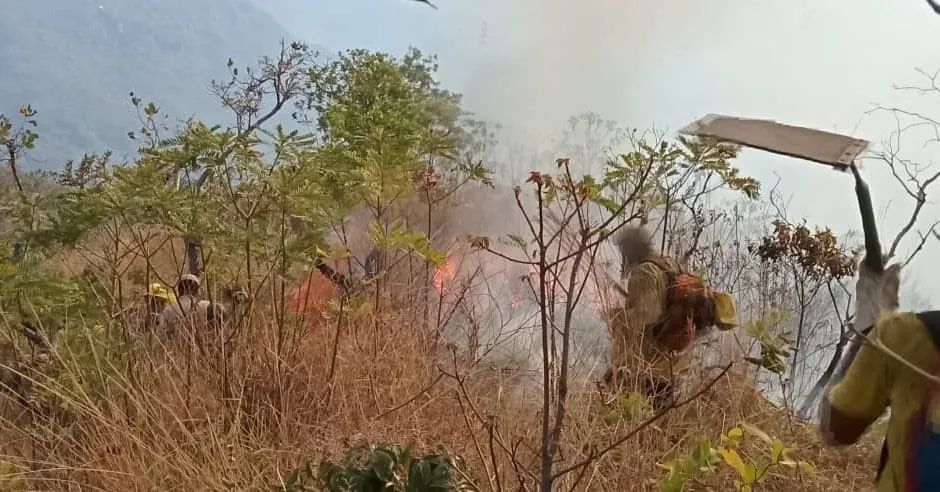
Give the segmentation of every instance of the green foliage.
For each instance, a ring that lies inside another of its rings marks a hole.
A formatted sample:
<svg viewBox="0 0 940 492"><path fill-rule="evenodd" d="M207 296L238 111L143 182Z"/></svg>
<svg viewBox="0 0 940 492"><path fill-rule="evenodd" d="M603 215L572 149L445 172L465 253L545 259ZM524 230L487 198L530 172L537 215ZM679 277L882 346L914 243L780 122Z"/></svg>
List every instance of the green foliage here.
<svg viewBox="0 0 940 492"><path fill-rule="evenodd" d="M317 126L323 143L315 154L319 175L329 202L339 207L334 216L340 219L351 207L366 204L373 215L372 239L378 249L401 248L412 251L435 265L443 261L442 255L431 250L427 231L423 231L423 238L392 223L389 213L400 202L416 195L426 199L429 207L450 195L457 188L470 181L491 184L488 168L472 154L480 146L477 122L464 120L459 95L442 89L435 77L437 61L413 48L400 59L381 53L355 49L342 54L335 61L309 69L306 96L297 106L301 113L315 112Z"/></svg>
<svg viewBox="0 0 940 492"><path fill-rule="evenodd" d="M2 167L0 177L9 179L2 179L4 187L0 191L0 232L8 235L18 241L24 242L24 248L36 230L42 227L49 218L50 208L51 183L46 173L39 172L25 173L22 169L22 161L28 151L34 148L39 137L37 130L38 125L37 112L30 105L25 105L19 110L20 122L16 123L5 115L0 114L0 163Z"/></svg>
<svg viewBox="0 0 940 492"><path fill-rule="evenodd" d="M643 394L635 392L627 392L619 395L605 408L603 416L604 422L610 425L622 422L635 422L651 416L653 412L652 406L647 396Z"/></svg>
<svg viewBox="0 0 940 492"><path fill-rule="evenodd" d="M101 155L93 154L84 154L81 160L77 164L72 160L67 161L65 165L64 170L56 175L59 184L68 187L75 188L82 190L100 185L105 180L108 178L111 152L109 151Z"/></svg>
<svg viewBox="0 0 940 492"><path fill-rule="evenodd" d="M787 311L773 311L765 319L750 321L745 326L746 332L757 341L760 347L760 357L745 357L745 360L760 367L777 374L782 374L785 369L786 362L791 355L791 348L793 341L787 332L779 332L775 329L785 321L789 315Z"/></svg>
<svg viewBox="0 0 940 492"><path fill-rule="evenodd" d="M413 49L400 59L357 49L340 56L339 60L317 65L302 44L284 46L276 59L263 58L255 69L241 72L230 63L231 81L212 84L222 103L234 113L233 126L212 126L194 119L170 137L157 105L131 93L131 101L141 118L141 128L130 135L145 142L136 161L122 166L111 164L109 153L84 155L79 161L70 161L56 177L56 193L19 193L5 215L15 218L5 230L39 248L88 247L86 239L97 237L132 248L126 237L129 231L198 238L229 277L261 276L266 269L255 265L275 265L283 273L297 263L311 263L325 248L324 233L344 219L353 208L366 203L380 226L373 229L375 242L385 248L406 249L437 265L444 257L432 249L427 234L407 230L384 216L396 202L422 189L432 201L448 196L458 185L470 181L489 183L489 172L480 160L457 156L480 145L473 133L465 130L459 96L441 88L434 77L437 61ZM267 124L283 108L293 106L318 112L318 135ZM34 111L25 107L26 124L20 129L4 118L0 133L19 152L36 142ZM101 268L112 268L116 260L93 252ZM420 174L433 176L434 189L422 188ZM2 271L13 272L13 266L3 263ZM24 282L21 274L11 281Z"/></svg>
<svg viewBox="0 0 940 492"><path fill-rule="evenodd" d="M12 258L13 246L9 243L0 239L0 311L11 314L14 325L21 320L43 323L53 319L60 320L70 316L92 315L94 311L83 295L87 292L81 288L80 282L73 279L64 278L59 274L50 270L43 262L44 258L33 250L27 250L20 258Z"/></svg>
<svg viewBox="0 0 940 492"><path fill-rule="evenodd" d="M323 460L316 469L308 464L292 472L283 485L276 488L285 492L319 491L342 492L429 492L472 491L476 490L463 476L463 462L460 458L442 455L429 455L415 457L411 446L403 448L397 445L381 444L377 446L362 446L351 449L344 460L338 464Z"/></svg>
<svg viewBox="0 0 940 492"><path fill-rule="evenodd" d="M702 438L690 453L673 459L658 466L666 471L666 477L659 484L659 491L664 492L681 492L688 482L703 474L713 473L721 462L720 454L712 445L710 439Z"/></svg>
<svg viewBox="0 0 940 492"><path fill-rule="evenodd" d="M338 59L326 65L312 68L309 72L309 84L305 100L297 106L303 111L314 110L319 130L332 139L345 142L352 148L361 149L366 141L362 138L377 128L396 137L418 136L425 132L423 143L425 152L444 141L430 138L434 136L443 138L446 131L456 128L461 112L459 105L461 96L442 89L434 78L437 67L436 58L424 56L418 49L412 49L400 60L386 54L370 52L366 50L351 50L339 55ZM405 139L398 142L401 148L410 146L410 142ZM449 135L450 140L462 135Z"/></svg>
<svg viewBox="0 0 940 492"><path fill-rule="evenodd" d="M731 161L737 157L740 148L731 144L714 142L705 139L680 136L678 140L681 146L679 151L684 161L679 167L685 169L698 167L699 172L713 173L719 177L729 189L741 192L748 198L752 200L758 198L760 191L760 183L753 178L741 176L739 170L731 165Z"/></svg>
<svg viewBox="0 0 940 492"><path fill-rule="evenodd" d="M91 234L104 230L111 236L133 230L199 238L232 275L253 270L252 263L277 264L283 269L298 261L310 261L330 219L345 215L350 204L331 201L326 174L318 164L318 148L314 136L276 126L268 130L262 123L273 117L282 105L299 96L302 81L311 60L302 44L283 48L277 60L263 59L257 68L240 77L234 68L232 82L215 85L225 103L236 113L234 127L222 128L191 119L180 132L169 138L159 139L158 108L133 96L133 104L142 110L143 134L151 143L141 150L140 159L128 166L108 167L107 157L86 156L77 166L69 165L59 178L68 190L60 197L57 217L45 235L46 242L75 246ZM264 95L275 94L275 107L265 113Z"/></svg>
<svg viewBox="0 0 940 492"><path fill-rule="evenodd" d="M751 492L769 479L777 468L795 469L799 473L809 475L813 474L815 470L813 465L806 461L793 459L790 455L794 450L782 441L771 437L759 429L746 423L742 423L721 436L719 446L713 446L708 438L700 440L695 448L689 453L659 466L668 472L666 477L659 482L661 492L681 492L688 483L701 477L715 474L718 470L718 465L723 464L735 473L734 489L740 492Z"/></svg>
<svg viewBox="0 0 940 492"><path fill-rule="evenodd" d="M51 406L68 410L76 410L75 406L81 406L108 394L109 386L115 381L125 377L126 362L135 360L143 348L136 340L125 341L120 332L94 318L86 319L76 316L58 336L56 346L58 370L49 373L50 380L46 382L49 392L40 393L40 398L44 398L46 408Z"/></svg>
<svg viewBox="0 0 940 492"><path fill-rule="evenodd" d="M774 439L759 429L743 422L739 427L731 428L726 435L722 436L722 444L718 449L724 463L732 468L738 474L734 486L741 492L751 492L759 484L766 482L772 469L780 467L798 468L800 473L811 474L815 471L811 463L804 461L795 461L788 455L794 450L778 439ZM759 456L749 458L742 447L746 433L758 439L763 446L760 450Z"/></svg>
<svg viewBox="0 0 940 492"><path fill-rule="evenodd" d="M608 193L591 195L593 200L611 211L620 210L620 205L629 198L643 203L639 213L644 215L654 208L671 206L675 203L691 199L721 185L731 190L740 192L750 199L759 197L760 183L753 178L740 176L739 171L731 164L738 152L737 147L722 143L715 143L700 139L682 137L673 142L662 140L652 145L642 138L633 142L634 149L608 162L600 189L609 189Z"/></svg>
<svg viewBox="0 0 940 492"><path fill-rule="evenodd" d="M445 254L439 251L434 250L431 245L425 234L421 233L410 233L399 224L393 224L388 232L377 221L373 221L370 225L370 234L373 244L378 248L382 250L390 250L396 248L403 248L414 252L435 266L440 266L446 261Z"/></svg>
<svg viewBox="0 0 940 492"><path fill-rule="evenodd" d="M0 114L0 142L8 154L3 158L10 158L9 154L19 152L28 149L33 149L39 137L38 133L34 130L38 125L36 118L37 112L30 105L25 105L20 108L19 113L23 121L17 128L12 121L4 115Z"/></svg>
<svg viewBox="0 0 940 492"><path fill-rule="evenodd" d="M95 326L103 332L109 320L101 308L103 304L96 294L100 292L93 277L63 278L61 274L52 270L47 262L50 231L57 223L67 223L68 215L77 216L81 210L62 209L66 198L48 175L34 173L20 175L17 162L37 140L35 111L27 105L20 111L26 123L24 127L14 131L6 118L0 117L0 144L6 148L7 162L13 179L4 189L7 200L0 206L5 216L0 238L0 308L7 333L3 338L23 340L17 335L26 324L39 332L39 336L51 342L50 347L59 354L46 362L76 361L76 355L95 353L90 345L107 340L106 336L83 337L76 341L77 326ZM51 371L49 367L42 370L50 379L58 372L63 378L44 381L43 390L31 392L28 398L46 408L63 407L63 400L45 390L54 386L76 388L75 395L99 394L105 379L93 377L108 372L92 368L100 365L80 364L80 371ZM107 157L101 158L86 156L75 169L70 162L66 170L70 185L83 187L93 182L104 167ZM69 223L69 232L80 226ZM65 219L61 216L62 210L66 210Z"/></svg>

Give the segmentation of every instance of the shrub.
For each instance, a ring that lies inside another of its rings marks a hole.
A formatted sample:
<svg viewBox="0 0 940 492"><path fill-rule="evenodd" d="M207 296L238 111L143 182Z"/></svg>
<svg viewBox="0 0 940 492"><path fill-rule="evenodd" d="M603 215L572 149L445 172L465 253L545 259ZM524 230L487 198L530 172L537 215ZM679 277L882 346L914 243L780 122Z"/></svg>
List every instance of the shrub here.
<svg viewBox="0 0 940 492"><path fill-rule="evenodd" d="M316 469L309 463L291 473L283 487L278 487L285 492L318 491L343 492L443 492L476 490L462 476L463 461L458 457L443 455L428 455L414 458L412 446L403 447L384 443L376 446L358 446L350 450L343 461L337 464L327 460L321 461Z"/></svg>

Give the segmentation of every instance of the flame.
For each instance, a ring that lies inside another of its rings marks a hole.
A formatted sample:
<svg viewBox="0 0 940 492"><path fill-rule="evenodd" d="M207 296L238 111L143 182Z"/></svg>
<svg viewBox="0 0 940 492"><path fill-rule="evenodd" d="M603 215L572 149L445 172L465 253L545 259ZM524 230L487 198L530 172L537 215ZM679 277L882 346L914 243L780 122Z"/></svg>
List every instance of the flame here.
<svg viewBox="0 0 940 492"><path fill-rule="evenodd" d="M329 304L339 293L337 286L325 276L317 270L312 270L303 283L292 289L288 294L286 309L290 312L297 315L301 315L311 322L318 319Z"/></svg>
<svg viewBox="0 0 940 492"><path fill-rule="evenodd" d="M456 276L457 270L456 260L452 257L448 257L443 264L436 268L433 277L433 282L438 291L443 291L446 285L453 281Z"/></svg>

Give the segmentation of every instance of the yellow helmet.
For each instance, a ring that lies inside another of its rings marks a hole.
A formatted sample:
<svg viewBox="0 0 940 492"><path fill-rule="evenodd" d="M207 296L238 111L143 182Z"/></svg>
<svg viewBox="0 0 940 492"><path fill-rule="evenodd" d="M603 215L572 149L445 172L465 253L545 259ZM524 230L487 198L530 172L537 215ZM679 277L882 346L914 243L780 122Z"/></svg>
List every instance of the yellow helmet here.
<svg viewBox="0 0 940 492"><path fill-rule="evenodd" d="M716 309L716 325L721 330L727 330L737 326L737 320L735 303L733 298L730 294L722 292L714 292L712 293Z"/></svg>
<svg viewBox="0 0 940 492"><path fill-rule="evenodd" d="M148 292L150 296L163 299L171 303L175 303L176 299L174 293L169 289L161 283L157 282L149 285Z"/></svg>

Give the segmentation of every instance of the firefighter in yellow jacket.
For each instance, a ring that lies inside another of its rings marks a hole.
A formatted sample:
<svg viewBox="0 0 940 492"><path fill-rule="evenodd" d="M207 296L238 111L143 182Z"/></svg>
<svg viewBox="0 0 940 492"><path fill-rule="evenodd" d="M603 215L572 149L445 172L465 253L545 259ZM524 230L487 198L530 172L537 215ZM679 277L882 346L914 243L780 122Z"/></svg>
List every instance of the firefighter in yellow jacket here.
<svg viewBox="0 0 940 492"><path fill-rule="evenodd" d="M690 369L693 342L714 326L724 331L736 326L734 302L730 295L713 291L698 277L687 272L675 259L654 253L650 237L644 229L637 227L623 229L616 241L622 257L621 279L626 283L623 302L606 314L610 337L609 368L605 377L606 382L619 390L635 388L647 394L658 408L667 405L676 398L674 386Z"/></svg>

